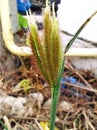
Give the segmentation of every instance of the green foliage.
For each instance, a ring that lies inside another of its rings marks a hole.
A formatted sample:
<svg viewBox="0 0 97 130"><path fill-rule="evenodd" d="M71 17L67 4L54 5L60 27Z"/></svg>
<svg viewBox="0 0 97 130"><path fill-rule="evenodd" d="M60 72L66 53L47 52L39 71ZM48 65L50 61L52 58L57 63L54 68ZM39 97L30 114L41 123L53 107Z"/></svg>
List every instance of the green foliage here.
<svg viewBox="0 0 97 130"><path fill-rule="evenodd" d="M18 13L18 17L19 29L23 29L21 28L27 29L28 27L28 20L22 16L22 15Z"/></svg>
<svg viewBox="0 0 97 130"><path fill-rule="evenodd" d="M21 86L24 90L24 92L27 92L31 87L31 83L30 79L22 79L24 80L20 81L19 86L20 84L20 88Z"/></svg>

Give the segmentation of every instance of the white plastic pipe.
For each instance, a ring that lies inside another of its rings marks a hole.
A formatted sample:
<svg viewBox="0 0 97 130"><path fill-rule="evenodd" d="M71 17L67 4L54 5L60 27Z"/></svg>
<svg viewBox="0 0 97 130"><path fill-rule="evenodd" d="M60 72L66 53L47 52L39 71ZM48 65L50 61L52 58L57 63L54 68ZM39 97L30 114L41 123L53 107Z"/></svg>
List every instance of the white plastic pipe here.
<svg viewBox="0 0 97 130"><path fill-rule="evenodd" d="M23 56L28 56L32 54L32 52L31 48L26 46L20 47L15 44L14 41L13 33L14 33L18 22L17 15L17 13L16 0L0 0L0 14L1 18L0 18L2 26L2 33L5 44L8 50L12 53L16 55ZM14 17L13 10L14 7L14 11L16 15L16 17ZM15 24L16 22L16 24L15 28L11 27Z"/></svg>
<svg viewBox="0 0 97 130"><path fill-rule="evenodd" d="M66 56L79 57L97 57L97 48L70 48L69 51L64 55Z"/></svg>

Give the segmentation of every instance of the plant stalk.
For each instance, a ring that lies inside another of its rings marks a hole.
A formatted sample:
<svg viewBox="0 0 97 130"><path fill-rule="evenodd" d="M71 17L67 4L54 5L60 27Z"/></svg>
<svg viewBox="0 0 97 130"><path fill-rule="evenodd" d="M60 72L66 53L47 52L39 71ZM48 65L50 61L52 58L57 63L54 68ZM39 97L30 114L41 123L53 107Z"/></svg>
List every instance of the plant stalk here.
<svg viewBox="0 0 97 130"><path fill-rule="evenodd" d="M50 118L51 116L50 121L50 130L54 130L55 126L55 123L56 113L58 100L60 91L60 85L63 72L64 68L64 59L63 61L61 70L57 83L55 84L56 85L51 88L52 96L52 100L51 109Z"/></svg>
<svg viewBox="0 0 97 130"><path fill-rule="evenodd" d="M58 100L59 94L60 85L58 86L54 87L56 88L51 88L53 89L52 92L52 102L51 109L51 113L50 126L50 130L54 130L55 126L55 124L56 112Z"/></svg>

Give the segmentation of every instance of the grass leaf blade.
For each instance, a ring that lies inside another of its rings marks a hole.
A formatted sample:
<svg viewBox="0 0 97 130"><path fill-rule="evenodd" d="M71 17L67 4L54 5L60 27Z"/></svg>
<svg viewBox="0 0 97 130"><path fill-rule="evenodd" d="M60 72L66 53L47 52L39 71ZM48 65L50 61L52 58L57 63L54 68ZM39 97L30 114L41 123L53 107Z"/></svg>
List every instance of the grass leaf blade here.
<svg viewBox="0 0 97 130"><path fill-rule="evenodd" d="M73 37L68 43L65 49L64 53L66 53L69 49L73 43L74 41L84 28L90 21L91 20L93 16L97 14L97 11L96 11L84 22L78 30Z"/></svg>

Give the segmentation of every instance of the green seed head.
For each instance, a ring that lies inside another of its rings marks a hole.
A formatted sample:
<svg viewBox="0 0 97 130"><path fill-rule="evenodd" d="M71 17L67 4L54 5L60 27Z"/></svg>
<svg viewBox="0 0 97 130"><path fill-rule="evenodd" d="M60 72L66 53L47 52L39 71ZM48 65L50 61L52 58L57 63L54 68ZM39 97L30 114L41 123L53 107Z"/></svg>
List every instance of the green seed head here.
<svg viewBox="0 0 97 130"><path fill-rule="evenodd" d="M51 87L55 85L57 80L58 80L59 75L61 70L63 59L63 53L61 45L60 35L60 31L58 25L57 18L56 20L54 9L51 17L51 14L50 7L48 4L44 10L43 14L44 18L44 36L43 40L41 40L39 35L38 30L36 25L32 23L30 26L30 31L29 42L32 48L32 50L35 56L39 67L45 79Z"/></svg>

